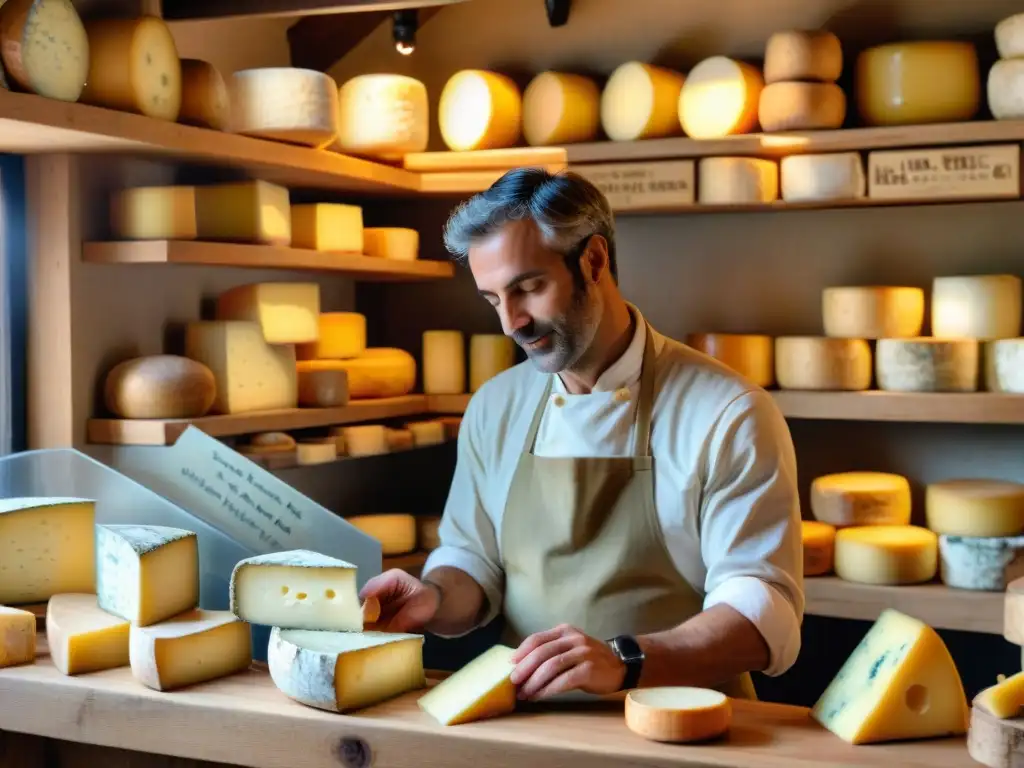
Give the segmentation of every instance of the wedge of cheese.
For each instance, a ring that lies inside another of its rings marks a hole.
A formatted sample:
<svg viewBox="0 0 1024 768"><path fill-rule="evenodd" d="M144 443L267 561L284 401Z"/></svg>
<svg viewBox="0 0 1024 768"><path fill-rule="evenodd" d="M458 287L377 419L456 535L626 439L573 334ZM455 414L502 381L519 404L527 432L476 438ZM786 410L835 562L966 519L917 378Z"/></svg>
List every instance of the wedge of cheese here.
<svg viewBox="0 0 1024 768"><path fill-rule="evenodd" d="M973 704L981 707L996 717L1007 719L1017 717L1024 706L1024 671L1008 677L1000 675L997 684L984 689L975 696Z"/></svg>
<svg viewBox="0 0 1024 768"><path fill-rule="evenodd" d="M511 659L514 649L503 645L495 645L474 659L455 673L440 682L418 700L418 706L442 725L455 725L502 715L514 711L517 700L516 689L510 678L515 666Z"/></svg>
<svg viewBox="0 0 1024 768"><path fill-rule="evenodd" d="M46 633L51 659L61 673L68 676L115 668L129 666L129 638L130 622L105 611L99 607L97 596L93 594L79 594L68 593L53 596L48 603L46 617Z"/></svg>
<svg viewBox="0 0 1024 768"><path fill-rule="evenodd" d="M32 612L0 605L0 668L32 663L35 658L37 644L36 629L36 617Z"/></svg>

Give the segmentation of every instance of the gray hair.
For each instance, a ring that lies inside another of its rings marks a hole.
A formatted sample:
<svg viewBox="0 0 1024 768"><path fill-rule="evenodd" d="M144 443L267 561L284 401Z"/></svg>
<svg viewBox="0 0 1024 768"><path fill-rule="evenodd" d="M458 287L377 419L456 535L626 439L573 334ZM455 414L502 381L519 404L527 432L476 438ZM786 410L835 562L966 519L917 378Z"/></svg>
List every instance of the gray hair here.
<svg viewBox="0 0 1024 768"><path fill-rule="evenodd" d="M606 197L596 186L579 174L567 171L553 174L539 168L518 168L506 173L489 188L459 205L449 218L444 230L444 245L458 263L465 263L472 243L495 232L509 222L530 219L536 224L547 247L568 257L583 242L592 235L601 234L608 244L610 274L617 280L613 215ZM579 265L568 265L577 270Z"/></svg>

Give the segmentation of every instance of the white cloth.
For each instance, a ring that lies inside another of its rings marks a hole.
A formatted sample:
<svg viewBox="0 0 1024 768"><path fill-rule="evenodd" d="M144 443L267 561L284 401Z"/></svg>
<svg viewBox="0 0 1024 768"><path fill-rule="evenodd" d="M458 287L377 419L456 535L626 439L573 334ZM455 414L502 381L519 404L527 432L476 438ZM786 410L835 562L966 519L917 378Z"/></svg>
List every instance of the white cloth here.
<svg viewBox="0 0 1024 768"><path fill-rule="evenodd" d="M771 653L766 675L779 676L795 663L800 647L800 628L804 611L802 541L795 455L787 424L771 396L714 359L655 332L655 401L652 419L651 447L655 472L655 502L665 544L681 574L704 599L705 609L722 602L734 608L758 627ZM489 611L480 624L490 622L501 610L503 580L500 532L505 503L531 420L547 379L527 361L489 380L471 399L459 431L456 469L439 530L441 545L430 554L422 574L443 565L463 569L481 585L489 602ZM613 456L633 453L633 428L646 333L643 318L633 306L638 328L625 354L603 373L590 395L570 395L556 376L533 451L540 456Z"/></svg>

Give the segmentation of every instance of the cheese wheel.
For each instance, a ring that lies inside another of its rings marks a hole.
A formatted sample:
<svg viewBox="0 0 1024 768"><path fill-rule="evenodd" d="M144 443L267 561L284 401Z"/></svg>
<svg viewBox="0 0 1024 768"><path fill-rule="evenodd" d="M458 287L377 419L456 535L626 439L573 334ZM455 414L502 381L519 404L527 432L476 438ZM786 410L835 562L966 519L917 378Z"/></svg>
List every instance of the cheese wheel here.
<svg viewBox="0 0 1024 768"><path fill-rule="evenodd" d="M994 38L997 51L1001 59L1010 60L1024 57L1024 13L1018 13L998 21L994 29Z"/></svg>
<svg viewBox="0 0 1024 768"><path fill-rule="evenodd" d="M464 337L461 331L441 330L424 331L422 338L423 352L423 391L427 394L460 394L465 392L466 382L465 348Z"/></svg>
<svg viewBox="0 0 1024 768"><path fill-rule="evenodd" d="M1024 536L1000 537L971 537L939 535L939 568L941 581L952 588L985 591L1005 591L1007 584L1016 579L1024 576Z"/></svg>
<svg viewBox="0 0 1024 768"><path fill-rule="evenodd" d="M730 728L732 712L729 698L716 690L691 687L657 687L631 690L627 693L625 704L625 720L628 728L635 733L652 741L681 743L708 740L724 734Z"/></svg>
<svg viewBox="0 0 1024 768"><path fill-rule="evenodd" d="M418 259L419 243L418 230L407 228L365 228L363 232L364 246L364 254L368 256L405 261L411 261Z"/></svg>
<svg viewBox="0 0 1024 768"><path fill-rule="evenodd" d="M687 345L718 360L750 380L758 386L766 388L771 386L774 381L774 342L771 336L759 335L704 333L702 334L689 334L686 338Z"/></svg>
<svg viewBox="0 0 1024 768"><path fill-rule="evenodd" d="M760 96L758 107L758 119L764 132L774 132L796 130L818 130L837 129L843 126L846 115L846 95L838 85L831 83L777 82L765 87Z"/></svg>
<svg viewBox="0 0 1024 768"><path fill-rule="evenodd" d="M772 160L744 157L711 157L700 160L698 166L698 200L700 204L712 205L755 204L768 204L778 199L779 184L778 164Z"/></svg>
<svg viewBox="0 0 1024 768"><path fill-rule="evenodd" d="M679 96L678 117L684 132L692 138L719 138L730 135L748 133L756 129L758 120L758 106L764 84L761 72L750 64L723 56L713 56L698 63L687 75Z"/></svg>
<svg viewBox="0 0 1024 768"><path fill-rule="evenodd" d="M581 75L548 71L540 73L531 80L523 94L523 136L530 146L551 146L594 140L599 133L601 90L592 79Z"/></svg>
<svg viewBox="0 0 1024 768"><path fill-rule="evenodd" d="M1024 337L986 342L983 355L985 370L985 387L988 391L1020 394L1024 394Z"/></svg>
<svg viewBox="0 0 1024 768"><path fill-rule="evenodd" d="M1022 294L1021 279L1013 274L937 277L933 279L931 318L932 334L937 337L986 339L1014 338L1021 335Z"/></svg>
<svg viewBox="0 0 1024 768"><path fill-rule="evenodd" d="M357 425L338 428L343 439L347 455L354 457L359 457L383 454L388 452L388 445L386 428L381 425Z"/></svg>
<svg viewBox="0 0 1024 768"><path fill-rule="evenodd" d="M307 441L299 442L296 447L296 456L298 465L303 466L320 464L332 462L337 459L337 450L335 442L333 440L329 442L315 442Z"/></svg>
<svg viewBox="0 0 1024 768"><path fill-rule="evenodd" d="M512 367L515 362L515 346L513 340L505 335L497 334L475 334L470 337L469 368L470 392L476 392L487 380Z"/></svg>
<svg viewBox="0 0 1024 768"><path fill-rule="evenodd" d="M180 61L174 39L168 26L162 19L154 16L142 16L135 18L90 20L85 26L89 42L89 72L87 81L79 100L85 103L172 121L178 120L182 98L182 75Z"/></svg>
<svg viewBox="0 0 1024 768"><path fill-rule="evenodd" d="M300 374L307 371L324 370L344 370L348 375L349 395L351 399L383 398L396 397L408 394L414 389L416 378L416 361L408 352L394 348L367 348L362 354L354 358L343 360L307 360L297 361L297 369Z"/></svg>
<svg viewBox="0 0 1024 768"><path fill-rule="evenodd" d="M876 378L879 389L888 391L909 392L972 392L977 390L979 367L979 346L975 339L940 339L929 337L908 339L879 339L876 349Z"/></svg>
<svg viewBox="0 0 1024 768"><path fill-rule="evenodd" d="M411 152L422 152L427 148L429 135L429 110L426 86L415 78L394 74L363 74L347 80L339 89L339 113L337 138L331 148L341 152L389 160L396 160Z"/></svg>
<svg viewBox="0 0 1024 768"><path fill-rule="evenodd" d="M812 481L810 493L811 512L817 520L839 528L854 526L908 525L911 517L911 493L909 483L905 477L889 473L856 471L819 476Z"/></svg>
<svg viewBox="0 0 1024 768"><path fill-rule="evenodd" d="M366 351L367 333L365 314L353 312L325 312L318 315L318 341L296 345L296 355L298 360L323 359L346 359L358 357Z"/></svg>
<svg viewBox="0 0 1024 768"><path fill-rule="evenodd" d="M439 528L442 518L439 516L422 516L417 518L417 538L419 548L423 550L432 550L441 546L439 534Z"/></svg>
<svg viewBox="0 0 1024 768"><path fill-rule="evenodd" d="M107 409L117 417L128 419L155 419L196 418L205 415L213 405L216 392L216 384L213 372L203 363L177 355L152 355L123 361L110 370L104 381L104 398Z"/></svg>
<svg viewBox="0 0 1024 768"><path fill-rule="evenodd" d="M872 339L891 338L895 339L916 337L920 334L924 319L925 303L924 290L915 287L879 286L835 286L824 288L822 295L823 324L825 335L830 337Z"/></svg>
<svg viewBox="0 0 1024 768"><path fill-rule="evenodd" d="M297 398L298 406L304 408L327 408L344 406L349 402L348 381L347 372L342 370L316 370L298 372L297 377L298 394Z"/></svg>
<svg viewBox="0 0 1024 768"><path fill-rule="evenodd" d="M1014 58L1012 59L1002 59L995 62L990 69L987 77L986 92L989 109L996 120L1024 118L1024 59Z"/></svg>
<svg viewBox="0 0 1024 768"><path fill-rule="evenodd" d="M414 516L407 514L370 514L345 517L346 521L363 532L380 541L383 555L388 556L406 554L416 549L416 520Z"/></svg>
<svg viewBox="0 0 1024 768"><path fill-rule="evenodd" d="M6 75L21 89L48 98L69 102L79 101L89 75L90 58L89 41L86 30L71 0L6 0L0 11L0 56Z"/></svg>
<svg viewBox="0 0 1024 768"><path fill-rule="evenodd" d="M868 125L902 125L966 121L975 117L980 108L981 90L978 56L973 43L953 41L917 41L887 44L870 48L860 54L856 64L855 95L861 119Z"/></svg>
<svg viewBox="0 0 1024 768"><path fill-rule="evenodd" d="M821 522L803 520L802 526L803 564L804 576L826 575L832 571L834 556L834 546L836 531L834 526Z"/></svg>
<svg viewBox="0 0 1024 768"><path fill-rule="evenodd" d="M769 84L784 81L806 81L835 82L842 73L843 59L841 43L834 33L824 30L792 30L779 32L769 36L764 55L764 80Z"/></svg>
<svg viewBox="0 0 1024 768"><path fill-rule="evenodd" d="M637 61L630 61L620 65L612 72L602 92L600 108L601 124L606 135L614 141L624 141L675 136L682 134L679 118L679 105L680 95L686 78L683 74L669 69Z"/></svg>
<svg viewBox="0 0 1024 768"><path fill-rule="evenodd" d="M522 97L516 84L507 76L478 69L467 69L455 73L446 83L441 93L438 110L440 131L444 142L449 149L455 151L467 151L504 148L513 146L519 141L522 121Z"/></svg>
<svg viewBox="0 0 1024 768"><path fill-rule="evenodd" d="M225 81L219 70L209 62L195 59L182 59L180 63L182 83L181 88L181 105L178 117L179 122L226 131L230 123L230 102Z"/></svg>
<svg viewBox="0 0 1024 768"><path fill-rule="evenodd" d="M861 157L857 151L817 155L793 155L783 158L780 163L781 194L784 201L803 203L863 199L866 195L866 178Z"/></svg>
<svg viewBox="0 0 1024 768"><path fill-rule="evenodd" d="M775 348L776 380L782 389L842 391L860 391L870 388L872 376L872 360L870 347L864 339L843 339L806 336L776 337Z"/></svg>
<svg viewBox="0 0 1024 768"><path fill-rule="evenodd" d="M1015 482L985 479L971 478L950 480L928 484L925 491L925 501L927 526L937 533L954 536L984 537L1015 536L1024 533L1024 485Z"/></svg>
<svg viewBox="0 0 1024 768"><path fill-rule="evenodd" d="M237 71L232 75L229 88L230 92L232 130L237 133L260 138L318 148L324 148L334 141L338 132L338 89L335 81L328 74L308 69L285 67L271 67Z"/></svg>
<svg viewBox="0 0 1024 768"><path fill-rule="evenodd" d="M938 567L938 555L937 534L927 529L915 526L866 526L845 528L838 531L835 540L834 567L837 576L845 580L864 584L892 586L928 582L935 577Z"/></svg>

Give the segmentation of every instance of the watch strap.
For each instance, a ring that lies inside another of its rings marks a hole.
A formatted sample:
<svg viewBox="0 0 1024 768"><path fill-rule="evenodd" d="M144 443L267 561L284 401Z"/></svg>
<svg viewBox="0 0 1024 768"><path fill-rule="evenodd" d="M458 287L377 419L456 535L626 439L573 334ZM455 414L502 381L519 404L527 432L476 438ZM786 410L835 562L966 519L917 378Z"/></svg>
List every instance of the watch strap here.
<svg viewBox="0 0 1024 768"><path fill-rule="evenodd" d="M621 635L610 640L609 644L613 651L624 664L626 672L620 690L629 690L637 687L642 671L644 659L643 651L634 637L627 635Z"/></svg>

